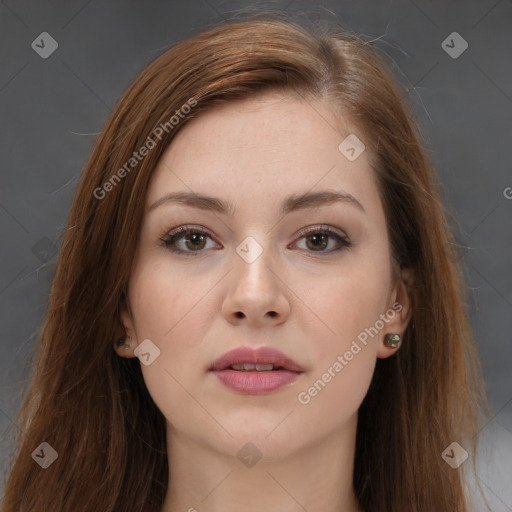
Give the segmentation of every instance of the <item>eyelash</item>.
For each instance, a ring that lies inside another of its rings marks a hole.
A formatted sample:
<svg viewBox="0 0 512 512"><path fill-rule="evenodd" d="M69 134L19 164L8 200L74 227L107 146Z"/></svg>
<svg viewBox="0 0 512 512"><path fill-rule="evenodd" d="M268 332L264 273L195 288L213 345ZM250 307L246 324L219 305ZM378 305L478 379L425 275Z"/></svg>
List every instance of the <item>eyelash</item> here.
<svg viewBox="0 0 512 512"><path fill-rule="evenodd" d="M193 234L201 234L211 238L211 234L205 229L201 227L181 226L169 232L164 237L160 239L164 247L174 253L181 254L187 257L197 257L205 250L190 251L186 251L172 247L175 243L186 235ZM340 244L338 248L327 251L307 251L309 252L329 255L351 247L353 245L346 236L342 235L328 226L322 224L321 226L307 227L300 230L298 234L300 239L312 234L323 234L333 238Z"/></svg>

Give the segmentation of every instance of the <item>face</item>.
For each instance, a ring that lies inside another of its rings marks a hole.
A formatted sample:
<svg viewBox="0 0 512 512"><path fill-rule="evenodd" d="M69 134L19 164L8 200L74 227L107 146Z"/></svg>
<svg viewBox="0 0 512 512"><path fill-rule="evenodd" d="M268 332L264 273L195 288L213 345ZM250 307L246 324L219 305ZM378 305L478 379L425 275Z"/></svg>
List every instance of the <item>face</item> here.
<svg viewBox="0 0 512 512"><path fill-rule="evenodd" d="M141 363L144 380L153 399L165 417L173 436L183 436L210 449L233 455L245 441L252 441L263 452L278 458L342 432L357 416L357 411L369 387L377 357L388 357L396 351L383 345L385 333L404 333L409 305L402 284L395 284L385 217L367 150L351 161L338 146L351 133L364 142L366 136L343 119L335 118L327 100L308 102L289 96L269 94L212 109L186 124L166 150L151 178L142 228L129 286L130 310L124 309L121 317L129 338L137 345L145 340L146 365ZM210 369L213 362L232 349L243 347L272 347L294 361L303 369L279 388L258 394L229 387ZM208 201L199 202L199 207L175 201L158 201L169 193L180 193L217 198L228 206L228 212L211 209ZM339 193L344 199L332 202L288 201L299 196L321 192ZM190 228L190 232L176 232L177 228Z"/></svg>

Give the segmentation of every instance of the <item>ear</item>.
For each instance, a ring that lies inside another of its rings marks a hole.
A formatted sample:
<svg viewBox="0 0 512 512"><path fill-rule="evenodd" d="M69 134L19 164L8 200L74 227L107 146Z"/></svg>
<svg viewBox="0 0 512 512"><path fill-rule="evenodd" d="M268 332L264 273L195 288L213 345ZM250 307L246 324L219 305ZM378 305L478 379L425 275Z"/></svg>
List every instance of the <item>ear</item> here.
<svg viewBox="0 0 512 512"><path fill-rule="evenodd" d="M123 296L120 307L120 320L123 328L120 328L119 335L114 342L114 349L119 356L129 358L136 357L134 351L137 346L137 341L132 313L127 299Z"/></svg>
<svg viewBox="0 0 512 512"><path fill-rule="evenodd" d="M399 269L390 297L390 302L388 306L389 315L386 315L389 319L379 334L379 340L377 354L378 358L386 358L396 353L402 342L402 338L396 348L388 347L384 342L385 335L391 333L397 333L403 338L404 333L412 316L412 308L410 296L411 288L414 283L414 272L410 269Z"/></svg>

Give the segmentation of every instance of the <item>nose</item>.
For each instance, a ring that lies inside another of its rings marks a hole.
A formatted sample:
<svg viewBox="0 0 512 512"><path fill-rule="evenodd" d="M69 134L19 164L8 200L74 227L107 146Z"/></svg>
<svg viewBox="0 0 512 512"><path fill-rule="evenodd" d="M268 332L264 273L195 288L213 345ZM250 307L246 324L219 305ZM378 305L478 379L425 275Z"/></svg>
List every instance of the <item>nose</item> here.
<svg viewBox="0 0 512 512"><path fill-rule="evenodd" d="M282 271L277 270L275 263L271 261L270 252L264 248L263 252L254 261L246 260L235 252L233 271L229 273L229 287L222 308L222 313L230 323L237 324L243 322L253 327L262 327L272 325L278 325L286 321L290 313L289 290L282 275Z"/></svg>

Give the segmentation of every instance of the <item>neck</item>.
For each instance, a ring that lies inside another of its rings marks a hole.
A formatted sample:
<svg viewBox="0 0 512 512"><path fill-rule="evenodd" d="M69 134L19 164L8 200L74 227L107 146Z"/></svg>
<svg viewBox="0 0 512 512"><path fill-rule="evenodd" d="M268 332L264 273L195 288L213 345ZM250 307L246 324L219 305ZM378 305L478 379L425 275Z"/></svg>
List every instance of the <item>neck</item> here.
<svg viewBox="0 0 512 512"><path fill-rule="evenodd" d="M272 457L273 451L259 442L259 449L248 444L238 457L238 452L248 441L239 441L231 453L221 453L211 446L206 446L167 427L167 445L169 465L169 482L167 494L161 512L253 512L264 510L276 510L286 512L362 512L356 500L352 484L357 414L344 428L342 432L336 431L310 446L301 446L285 457L280 458ZM263 456L255 462L260 452Z"/></svg>

